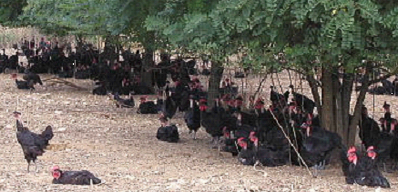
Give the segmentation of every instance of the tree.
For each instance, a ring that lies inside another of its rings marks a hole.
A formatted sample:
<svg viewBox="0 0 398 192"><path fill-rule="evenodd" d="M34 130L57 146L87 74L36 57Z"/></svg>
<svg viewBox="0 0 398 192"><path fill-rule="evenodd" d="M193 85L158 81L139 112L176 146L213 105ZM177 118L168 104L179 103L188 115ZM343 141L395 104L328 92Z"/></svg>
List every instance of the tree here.
<svg viewBox="0 0 398 192"><path fill-rule="evenodd" d="M242 1L234 0L226 0L219 2L225 5L219 13L233 19L227 20L229 25L235 26L240 31L249 38L242 38L242 44L248 48L249 58L257 58L258 64L264 63L272 59L273 55L282 52L288 63L279 66L279 68L292 68L306 76L308 81L311 86L313 95L320 113L323 127L338 133L343 137L344 144L353 145L355 141L355 134L362 106L368 86L372 83L382 80L371 77L372 70L376 68L384 68L387 72L386 78L397 72L397 38L398 30L397 23L398 4L390 1L350 0L317 1L305 0L286 0L282 1L272 0L255 1L251 0ZM355 108L350 121L350 108L351 96L356 68L365 68L366 72L362 88L356 100ZM313 70L316 66L322 69L322 79L319 85L313 77ZM318 91L318 85L322 89L322 95ZM275 62L270 65L278 67ZM236 20L244 23L239 25ZM263 54L271 51L273 54ZM241 18L237 18L241 12Z"/></svg>
<svg viewBox="0 0 398 192"><path fill-rule="evenodd" d="M222 61L225 56L235 52L240 49L245 51L249 62L258 66L265 65L279 69L288 68L295 70L306 76L309 83L321 117L323 127L340 134L343 138L344 144L354 145L355 132L366 91L370 84L382 80L371 77L372 70L376 68L383 68L388 72L384 79L397 72L396 64L398 27L397 22L398 4L390 1L348 0L315 1L309 0L225 0L215 1L216 5L204 11L190 12L178 11L179 6L187 1L173 1L169 0L165 10L157 15L149 17L146 24L149 30L155 30L157 35L162 36L173 46L200 52L206 52L219 57L218 61ZM355 108L350 121L350 105L355 73L358 68L366 68L365 80L359 95L356 99ZM323 71L321 82L317 82L313 77L315 66ZM284 59L288 63L282 63L273 56L279 53L283 53ZM322 94L317 90L321 88Z"/></svg>

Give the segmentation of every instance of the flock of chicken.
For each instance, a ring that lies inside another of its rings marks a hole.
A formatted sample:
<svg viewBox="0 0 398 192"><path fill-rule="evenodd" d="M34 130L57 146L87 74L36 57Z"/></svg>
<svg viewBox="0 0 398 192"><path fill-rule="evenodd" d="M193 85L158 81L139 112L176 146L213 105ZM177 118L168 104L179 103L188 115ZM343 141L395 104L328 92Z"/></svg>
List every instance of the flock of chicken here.
<svg viewBox="0 0 398 192"><path fill-rule="evenodd" d="M342 144L340 135L321 128L319 117L314 114L315 103L307 97L294 91L294 87L290 86L288 91L283 94L279 94L271 87L270 99L272 103L267 110L263 99L249 99L249 111L243 111L243 96L234 96L230 94L224 94L214 100L214 105L210 106L206 99L206 93L194 82L200 82L196 79L187 84L176 82L174 87L167 84L165 91L159 95L156 101L148 101L145 96L141 97L137 112L143 114L151 113L156 114L160 112L161 127L158 128L157 137L161 141L178 142L179 138L178 128L168 121L179 111L184 111L184 119L193 139L196 139L196 133L202 126L212 138L212 147L230 153L238 158L239 162L245 165L281 166L286 164L305 165L314 169L313 175L317 176L319 171L331 162L332 151L336 149L341 150L341 156L342 168L348 184L356 183L360 185L390 187L389 183L378 169L381 165L385 165L387 159L394 158L394 148L398 143L394 134L396 121L391 118L391 114L387 111L385 117L381 119L382 129L380 129L377 123L367 115L366 108L363 108L362 118L359 125L360 129L360 136L367 150L364 155L354 147L348 148ZM134 102L132 97L123 100L115 94L112 98L118 107ZM385 104L386 111L389 105Z"/></svg>
<svg viewBox="0 0 398 192"><path fill-rule="evenodd" d="M359 124L360 130L360 137L367 151L363 154L354 147L349 148L343 145L340 136L321 127L319 117L314 113L315 103L307 97L294 91L294 87L289 85L289 90L282 94L278 93L272 86L270 96L271 104L267 109L262 98L255 99L251 97L248 104L248 110L244 111L244 97L229 93L223 94L216 98L213 105L207 102L207 95L198 79L193 79L186 82L181 81L167 82L164 91L159 92L156 102L148 100L146 96L141 96L137 114L160 114L160 126L156 134L157 139L169 142L179 142L179 131L176 125L169 123L177 111L184 112L184 119L193 139L196 139L196 133L202 126L212 138L212 148L216 148L220 151L229 152L245 165L281 166L286 164L303 165L314 168L314 177L331 162L332 152L336 149L341 150L341 159L343 172L346 178L346 182L350 184L356 183L360 185L390 187L389 181L381 174L378 168L382 166L386 169L386 163L391 160L397 163L398 155L396 148L398 144L397 134L395 127L398 121L391 117L390 106L385 102L386 115L380 121L382 128L381 130L377 122L368 116L366 107L363 107L361 120ZM24 127L19 112L13 112L17 122L17 137L28 163L28 172L31 161L35 162L38 156L42 156L49 140L53 137L52 129L49 125L40 135L30 132L28 128ZM53 183L72 184L97 184L102 181L87 171L62 171L56 166L51 170L54 178ZM133 96L129 95L127 99L123 99L117 94L108 94L117 107L135 108L135 102ZM24 77L26 83L31 90L34 83L41 83L40 76L27 72ZM227 88L229 82L223 82L223 89Z"/></svg>

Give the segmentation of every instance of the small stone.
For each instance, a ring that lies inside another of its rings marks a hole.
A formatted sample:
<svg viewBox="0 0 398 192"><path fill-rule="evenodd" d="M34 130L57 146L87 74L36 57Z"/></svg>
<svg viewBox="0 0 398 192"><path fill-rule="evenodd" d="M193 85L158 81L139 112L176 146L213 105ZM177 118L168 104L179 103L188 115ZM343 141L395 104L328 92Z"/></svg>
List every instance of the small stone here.
<svg viewBox="0 0 398 192"><path fill-rule="evenodd" d="M61 132L66 131L66 128L61 127L63 128L58 128L58 132Z"/></svg>

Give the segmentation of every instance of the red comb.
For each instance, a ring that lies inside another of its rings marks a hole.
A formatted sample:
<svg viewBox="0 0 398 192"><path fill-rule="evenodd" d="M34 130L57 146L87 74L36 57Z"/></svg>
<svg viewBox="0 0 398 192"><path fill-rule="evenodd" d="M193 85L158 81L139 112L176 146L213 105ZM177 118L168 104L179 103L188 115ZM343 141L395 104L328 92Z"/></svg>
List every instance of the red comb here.
<svg viewBox="0 0 398 192"><path fill-rule="evenodd" d="M52 167L51 170L52 171L59 170L61 168L57 165L56 165Z"/></svg>
<svg viewBox="0 0 398 192"><path fill-rule="evenodd" d="M238 140L238 143L243 141L245 138L243 137L239 137L241 138L238 138L237 142Z"/></svg>
<svg viewBox="0 0 398 192"><path fill-rule="evenodd" d="M204 99L200 99L200 102L206 102L208 100Z"/></svg>
<svg viewBox="0 0 398 192"><path fill-rule="evenodd" d="M374 150L374 146L369 146L367 150L368 151L373 151Z"/></svg>
<svg viewBox="0 0 398 192"><path fill-rule="evenodd" d="M348 153L355 153L356 152L356 148L354 146L352 147L348 150Z"/></svg>

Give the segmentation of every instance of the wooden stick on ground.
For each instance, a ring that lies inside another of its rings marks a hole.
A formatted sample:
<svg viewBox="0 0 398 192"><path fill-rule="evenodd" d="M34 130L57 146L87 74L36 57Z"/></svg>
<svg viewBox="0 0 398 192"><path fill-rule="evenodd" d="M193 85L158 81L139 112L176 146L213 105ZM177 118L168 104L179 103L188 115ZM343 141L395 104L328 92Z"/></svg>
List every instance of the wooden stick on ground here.
<svg viewBox="0 0 398 192"><path fill-rule="evenodd" d="M60 78L55 77L48 79L42 81L50 81L50 79L52 83L62 83L68 86L76 88L80 90L86 90L86 88L81 87L76 85L76 84L70 82L62 79Z"/></svg>

